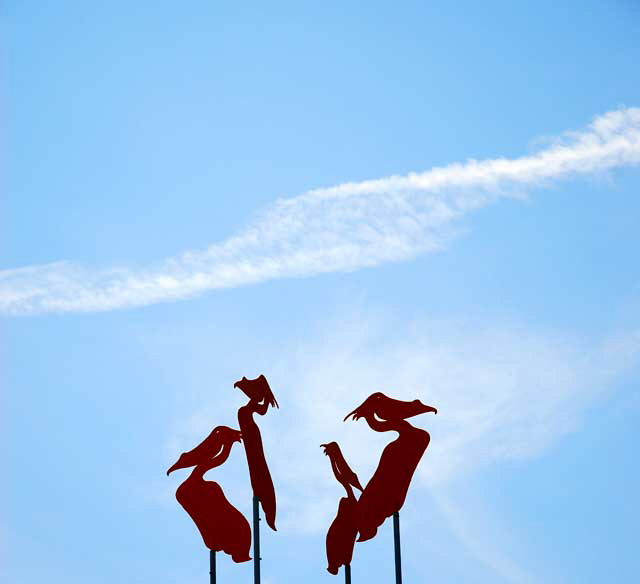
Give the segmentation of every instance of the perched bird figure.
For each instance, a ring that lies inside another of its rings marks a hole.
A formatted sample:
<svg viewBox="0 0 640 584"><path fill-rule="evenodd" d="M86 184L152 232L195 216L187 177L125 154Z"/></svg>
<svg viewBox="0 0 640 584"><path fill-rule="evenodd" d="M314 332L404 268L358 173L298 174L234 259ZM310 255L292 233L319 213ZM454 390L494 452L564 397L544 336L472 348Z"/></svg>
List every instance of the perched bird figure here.
<svg viewBox="0 0 640 584"><path fill-rule="evenodd" d="M193 453L204 444L220 446L217 451L208 450L200 456L194 457L195 467L189 476L176 490L176 498L195 523L207 548L214 551L222 551L230 555L235 563L250 561L249 551L251 544L251 529L247 520L226 498L221 488L216 482L204 480L204 475L207 471L224 463L227 459L234 443L242 441L240 431L219 425L201 445L186 455ZM177 468L185 468L187 464L184 460L184 453L177 463L170 468L167 475ZM215 435L216 440L208 440Z"/></svg>
<svg viewBox="0 0 640 584"><path fill-rule="evenodd" d="M353 491L351 487L354 487L361 491L364 490L356 474L348 465L343 455L339 446L336 442L331 442L320 446L324 449L324 454L329 457L334 475L340 484L344 487L347 492L347 496L353 497Z"/></svg>
<svg viewBox="0 0 640 584"><path fill-rule="evenodd" d="M429 412L437 413L436 409L417 400L409 402L393 399L377 391L346 416L345 420L352 416L353 420L364 418L372 429L379 432L394 431L398 432L398 438L387 445L383 451L377 468L360 497L357 508L358 520L359 541L365 541L374 537L379 526L402 507L414 472L430 441L430 437L427 431L416 428L407 422L406 418Z"/></svg>
<svg viewBox="0 0 640 584"><path fill-rule="evenodd" d="M264 415L270 406L278 408L278 404L264 375L260 375L257 379L248 379L244 377L234 383L234 387L239 389L249 398L249 402L238 410L238 419L244 445L253 493L259 500L263 510L267 524L275 531L276 507L276 499L274 486L265 456L260 431L253 417L254 414Z"/></svg>
<svg viewBox="0 0 640 584"><path fill-rule="evenodd" d="M337 513L327 533L326 540L326 551L328 563L327 569L332 575L337 575L340 567L350 565L352 559L354 546L358 532L358 524L357 503L352 486L363 491L357 476L346 463L339 446L335 441L330 443L321 445L325 453L330 459L333 472L337 480L345 489L347 496L340 500Z"/></svg>

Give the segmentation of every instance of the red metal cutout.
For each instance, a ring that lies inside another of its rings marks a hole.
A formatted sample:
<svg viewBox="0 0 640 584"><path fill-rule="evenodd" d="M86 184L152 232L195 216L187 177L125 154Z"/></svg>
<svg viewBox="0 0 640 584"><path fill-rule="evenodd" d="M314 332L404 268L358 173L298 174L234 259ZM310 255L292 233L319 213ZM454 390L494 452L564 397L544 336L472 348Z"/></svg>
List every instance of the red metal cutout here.
<svg viewBox="0 0 640 584"><path fill-rule="evenodd" d="M336 575L340 567L350 565L352 559L353 551L358 531L358 522L357 503L352 486L362 491L362 487L357 476L347 464L337 442L320 445L324 448L325 454L329 457L334 474L339 483L345 488L347 495L340 500L337 514L328 531L326 538L326 550L328 562L327 570L332 574Z"/></svg>
<svg viewBox="0 0 640 584"><path fill-rule="evenodd" d="M223 551L231 556L236 563L250 561L249 551L251 544L251 529L247 520L226 498L221 488L216 482L204 480L204 475L207 471L224 463L227 459L234 443L242 441L240 432L225 426L217 426L202 443L189 452L181 454L177 462L167 471L167 475L175 470L195 466L188 478L176 490L176 498L195 523L207 548L214 551Z"/></svg>
<svg viewBox="0 0 640 584"><path fill-rule="evenodd" d="M407 422L407 418L429 412L437 413L436 409L417 400L409 402L397 400L378 392L373 394L347 416L345 420L351 417L355 420L363 417L373 430L379 432L395 431L399 434L398 438L386 446L382 453L377 469L361 495L357 506L359 541L365 541L374 537L379 526L402 507L412 478L416 468L430 441L430 435L426 431L416 428Z"/></svg>
<svg viewBox="0 0 640 584"><path fill-rule="evenodd" d="M257 379L250 380L245 377L233 384L249 398L249 402L238 410L238 418L249 469L251 484L254 496L258 497L264 513L267 524L275 531L276 507L276 498L273 483L265 457L260 430L253 418L253 414L264 415L270 406L279 407L264 375L260 375Z"/></svg>

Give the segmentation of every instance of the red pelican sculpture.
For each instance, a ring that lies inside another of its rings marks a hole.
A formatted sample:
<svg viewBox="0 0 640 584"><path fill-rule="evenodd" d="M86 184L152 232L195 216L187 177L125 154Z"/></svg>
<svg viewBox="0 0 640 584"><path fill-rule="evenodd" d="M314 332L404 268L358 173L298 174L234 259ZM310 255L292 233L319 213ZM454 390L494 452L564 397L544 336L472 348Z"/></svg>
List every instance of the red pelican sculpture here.
<svg viewBox="0 0 640 584"><path fill-rule="evenodd" d="M276 507L276 498L273 483L265 457L260 431L253 418L254 414L264 415L270 406L279 407L277 402L264 375L260 375L258 378L250 380L245 377L234 383L234 387L238 388L249 398L249 402L238 410L238 419L243 440L253 493L259 500L263 510L267 524L275 531Z"/></svg>
<svg viewBox="0 0 640 584"><path fill-rule="evenodd" d="M430 436L426 431L416 428L407 422L407 418L429 412L437 413L436 409L417 400L409 402L397 400L378 392L373 394L358 407L346 416L345 420L351 417L355 420L363 417L372 429L379 432L394 431L398 432L398 438L386 446L382 453L377 469L365 488L357 504L359 541L365 541L374 537L379 526L402 507L412 478L416 468L430 441Z"/></svg>
<svg viewBox="0 0 640 584"><path fill-rule="evenodd" d="M326 538L326 550L328 562L327 571L337 576L340 566L350 566L358 530L357 502L352 487L363 490L357 475L351 470L343 456L339 446L336 442L321 445L324 449L325 454L329 457L334 475L348 495L340 500L337 513L328 531Z"/></svg>
<svg viewBox="0 0 640 584"><path fill-rule="evenodd" d="M234 443L242 441L240 432L225 426L217 426L201 444L188 453L183 453L178 460L167 472L168 475L176 469L196 466L189 476L176 490L176 498L195 523L207 548L213 551L223 551L231 556L235 563L250 561L249 551L251 544L251 529L247 520L226 498L220 486L216 482L204 480L204 475L207 471L224 463L227 459Z"/></svg>

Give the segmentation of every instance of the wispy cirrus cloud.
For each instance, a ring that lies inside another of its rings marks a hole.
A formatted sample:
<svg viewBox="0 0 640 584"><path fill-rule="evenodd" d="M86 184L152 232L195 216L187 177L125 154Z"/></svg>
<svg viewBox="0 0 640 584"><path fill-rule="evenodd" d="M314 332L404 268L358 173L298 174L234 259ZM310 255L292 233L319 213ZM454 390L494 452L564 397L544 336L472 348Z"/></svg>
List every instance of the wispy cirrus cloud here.
<svg viewBox="0 0 640 584"><path fill-rule="evenodd" d="M409 400L417 398L439 409L439 414L416 418L416 425L430 429L433 441L416 477L416 485L434 493L483 469L505 461L524 460L541 455L562 437L580 428L587 412L594 403L605 400L638 365L640 354L640 331L633 329L589 341L560 330L537 328L512 322L495 323L424 319L409 323L389 323L374 314L347 314L328 322L316 339L286 351L287 359L273 367L272 386L279 388L278 398L289 403L290 414L278 412L277 428L273 416L262 421L267 442L278 440L280 453L272 462L287 495L282 526L285 530L291 524L312 532L321 528L334 508L335 484L328 480L318 444L333 440L340 442L346 457L365 483L375 470L380 451L394 436L372 432L365 423L342 422L344 416L374 391L382 391L394 397Z"/></svg>
<svg viewBox="0 0 640 584"><path fill-rule="evenodd" d="M211 290L253 284L272 279L310 276L329 272L346 271L414 258L418 255L442 249L450 238L456 222L467 214L523 189L577 176L640 163L640 108L624 108L597 117L583 131L566 133L548 147L532 155L513 159L471 160L404 176L393 176L312 190L293 198L278 200L237 234L204 250L186 252L144 269L112 268L92 268L66 261L0 271L0 312L7 314L106 311L192 297Z"/></svg>
<svg viewBox="0 0 640 584"><path fill-rule="evenodd" d="M441 527L447 527L471 559L494 575L491 581L524 584L548 580L543 567L518 563L509 552L526 544L527 536L517 526L499 521L480 497L468 497L478 471L498 473L504 462L521 462L544 455L565 436L580 429L591 420L590 408L607 403L607 398L637 374L640 357L640 330L629 329L587 340L568 331L509 321L496 322L422 318L404 323L365 309L341 314L323 324L306 343L296 339L296 347L284 352L287 358L274 365L270 379L281 403L287 403L289 412L284 409L260 421L274 475L278 477L280 513L279 526L283 533L322 534L331 521L341 492L318 445L335 439L364 485L373 474L384 446L397 437L395 433L374 433L365 422L342 421L345 414L376 390L406 401L417 398L440 409L438 415L419 416L411 422L430 431L432 441L419 466L404 508L403 530L408 540L423 538L415 553L423 555L428 539L439 540L442 535L432 536L424 524L438 514ZM368 553L358 546L356 554Z"/></svg>

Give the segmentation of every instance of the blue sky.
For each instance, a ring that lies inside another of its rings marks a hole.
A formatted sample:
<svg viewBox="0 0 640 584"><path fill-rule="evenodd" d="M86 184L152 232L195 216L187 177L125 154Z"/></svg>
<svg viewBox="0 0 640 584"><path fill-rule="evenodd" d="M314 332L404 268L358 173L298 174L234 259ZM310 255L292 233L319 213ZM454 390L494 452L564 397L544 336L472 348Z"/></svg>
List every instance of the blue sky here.
<svg viewBox="0 0 640 584"><path fill-rule="evenodd" d="M324 536L341 494L318 444L337 439L363 482L370 478L387 437L375 435L363 423L341 423L342 417L374 390L438 406L439 415L415 420L433 436L402 513L404 571L406 582L544 583L634 582L640 569L637 452L640 415L640 276L637 259L640 241L640 81L640 7L630 0L578 2L477 2L167 3L5 2L2 8L4 136L0 308L3 321L3 580L11 583L206 582L207 556L195 528L172 496L183 475L163 475L173 460L219 424L236 425L235 412L243 401L231 384L242 375L266 374L281 406L261 422L279 500L278 533L263 533L263 582L338 582L325 571ZM393 576L391 526L385 524L376 539L356 547L353 581L388 582ZM251 501L243 455L236 447L227 464L209 474L247 516ZM249 582L251 568L220 557L220 582Z"/></svg>

